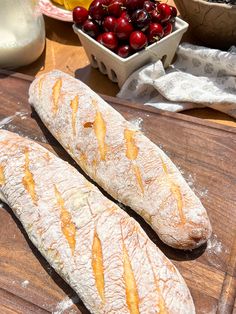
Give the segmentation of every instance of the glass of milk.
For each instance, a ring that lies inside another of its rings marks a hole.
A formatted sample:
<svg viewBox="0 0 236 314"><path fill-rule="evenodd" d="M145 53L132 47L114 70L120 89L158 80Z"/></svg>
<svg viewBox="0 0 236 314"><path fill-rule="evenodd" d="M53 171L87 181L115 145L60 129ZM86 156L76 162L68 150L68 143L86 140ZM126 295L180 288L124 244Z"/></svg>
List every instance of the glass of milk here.
<svg viewBox="0 0 236 314"><path fill-rule="evenodd" d="M34 0L0 0L0 68L14 68L29 64L36 60L43 52L45 44L45 27L43 18L37 4L38 1Z"/></svg>

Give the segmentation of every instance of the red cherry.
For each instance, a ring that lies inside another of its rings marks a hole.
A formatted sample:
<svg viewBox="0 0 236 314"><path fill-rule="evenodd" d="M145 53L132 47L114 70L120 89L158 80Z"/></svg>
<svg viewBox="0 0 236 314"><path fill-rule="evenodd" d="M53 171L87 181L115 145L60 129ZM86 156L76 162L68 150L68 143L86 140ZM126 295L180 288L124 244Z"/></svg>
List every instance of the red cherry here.
<svg viewBox="0 0 236 314"><path fill-rule="evenodd" d="M99 0L102 1L103 5L106 7L107 6L113 1L115 0ZM107 8L105 8L105 9L106 9Z"/></svg>
<svg viewBox="0 0 236 314"><path fill-rule="evenodd" d="M121 14L120 18L124 18L128 20L128 21L132 21L131 20L130 16L127 11L123 11Z"/></svg>
<svg viewBox="0 0 236 314"><path fill-rule="evenodd" d="M170 6L164 3L161 3L157 5L157 9L161 15L161 22L165 22L169 20L171 17L171 11Z"/></svg>
<svg viewBox="0 0 236 314"><path fill-rule="evenodd" d="M105 17L102 23L102 24L104 31L109 32L114 32L115 30L116 25L117 23L117 19L113 16L109 16Z"/></svg>
<svg viewBox="0 0 236 314"><path fill-rule="evenodd" d="M155 10L156 6L157 5L153 2L149 0L145 0L147 1L144 1L143 9L144 9L149 13L154 10Z"/></svg>
<svg viewBox="0 0 236 314"><path fill-rule="evenodd" d="M177 15L177 9L173 6L169 6L171 11L171 18L175 18Z"/></svg>
<svg viewBox="0 0 236 314"><path fill-rule="evenodd" d="M98 36L99 32L99 27L97 23L91 20L87 20L83 23L82 28L83 32L84 32L90 36L94 38Z"/></svg>
<svg viewBox="0 0 236 314"><path fill-rule="evenodd" d="M125 58L126 58L132 54L132 48L129 46L131 45L125 44L119 47L118 48L117 53L120 57Z"/></svg>
<svg viewBox="0 0 236 314"><path fill-rule="evenodd" d="M106 6L104 0L93 0L89 7L89 14L92 19L99 21L101 21L107 13Z"/></svg>
<svg viewBox="0 0 236 314"><path fill-rule="evenodd" d="M143 8L144 2L146 0L126 0L125 5L128 11L131 12L135 11L135 10Z"/></svg>
<svg viewBox="0 0 236 314"><path fill-rule="evenodd" d="M130 36L129 41L131 48L135 50L139 50L143 48L147 45L148 41L146 35L141 31L133 31Z"/></svg>
<svg viewBox="0 0 236 314"><path fill-rule="evenodd" d="M113 32L106 32L101 34L101 39L100 39L102 44L106 47L111 50L113 50L117 49L118 45L118 40L116 34Z"/></svg>
<svg viewBox="0 0 236 314"><path fill-rule="evenodd" d="M102 34L99 34L96 39L101 45L102 43Z"/></svg>
<svg viewBox="0 0 236 314"><path fill-rule="evenodd" d="M125 6L126 0L111 0L111 3L118 1L122 4L122 7L125 7L126 5Z"/></svg>
<svg viewBox="0 0 236 314"><path fill-rule="evenodd" d="M83 7L79 6L78 6L74 8L73 13L73 19L74 23L75 23L80 26L87 20L88 16L88 10Z"/></svg>
<svg viewBox="0 0 236 314"><path fill-rule="evenodd" d="M130 35L134 29L133 25L132 24L127 18L121 17L117 19L117 23L116 25L115 32L118 38L122 40L128 40Z"/></svg>
<svg viewBox="0 0 236 314"><path fill-rule="evenodd" d="M147 31L147 36L149 44L159 40L163 37L164 33L164 31L162 25L159 23L150 23L149 27Z"/></svg>
<svg viewBox="0 0 236 314"><path fill-rule="evenodd" d="M165 24L164 29L164 36L166 36L170 34L171 32L172 34L173 29L173 25L169 22Z"/></svg>
<svg viewBox="0 0 236 314"><path fill-rule="evenodd" d="M161 23L161 19L162 19L161 15L156 9L154 10L153 10L149 13L151 17L152 22L159 23Z"/></svg>
<svg viewBox="0 0 236 314"><path fill-rule="evenodd" d="M131 19L135 28L140 29L143 31L145 31L147 29L151 19L149 14L148 13L145 9L137 9L132 15Z"/></svg>
<svg viewBox="0 0 236 314"><path fill-rule="evenodd" d="M120 17L121 14L123 9L122 10L123 6L123 3L121 1L117 0L112 2L108 5L107 10L108 10L108 14L116 17Z"/></svg>

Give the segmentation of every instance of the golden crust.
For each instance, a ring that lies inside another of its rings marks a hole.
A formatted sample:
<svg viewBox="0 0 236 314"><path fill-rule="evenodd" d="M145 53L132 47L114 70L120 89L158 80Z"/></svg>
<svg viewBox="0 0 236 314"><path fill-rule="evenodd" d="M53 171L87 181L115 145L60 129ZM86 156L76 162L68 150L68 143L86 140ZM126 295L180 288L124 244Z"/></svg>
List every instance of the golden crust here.
<svg viewBox="0 0 236 314"><path fill-rule="evenodd" d="M131 218L115 204L106 198L102 193L71 166L54 155L38 144L8 131L0 130L0 164L4 165L5 179L0 188L0 199L7 202L21 222L33 243L54 268L79 295L91 313L98 314L138 314L152 314L156 313L187 314L195 313L194 307L190 293L183 279L174 266L149 239L135 220ZM24 183L22 179L25 175L25 167L30 168L30 175L34 182L34 192L37 196L37 203L33 199L29 188Z"/></svg>
<svg viewBox="0 0 236 314"><path fill-rule="evenodd" d="M165 243L173 247L181 249L192 249L207 241L211 234L211 225L204 207L188 185L177 168L162 150L153 143L87 86L78 80L60 71L52 71L44 75L44 82L40 87L40 78L35 79L30 88L30 101L47 127L88 175L113 197L124 204L130 207L143 217L151 226ZM57 105L58 109L55 116L50 109L54 104L52 97L57 82L61 82ZM80 104L78 109L74 115L70 104L79 94ZM77 130L75 136L73 125Z"/></svg>

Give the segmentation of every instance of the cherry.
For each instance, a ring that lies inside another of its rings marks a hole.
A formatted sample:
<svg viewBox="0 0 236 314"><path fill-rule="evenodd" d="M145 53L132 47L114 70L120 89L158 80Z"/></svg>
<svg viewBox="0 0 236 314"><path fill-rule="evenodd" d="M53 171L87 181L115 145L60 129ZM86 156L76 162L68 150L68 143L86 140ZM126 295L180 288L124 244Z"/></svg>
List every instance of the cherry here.
<svg viewBox="0 0 236 314"><path fill-rule="evenodd" d="M73 20L76 24L80 26L87 20L88 16L88 10L83 7L79 6L78 6L74 8L73 13Z"/></svg>
<svg viewBox="0 0 236 314"><path fill-rule="evenodd" d="M171 32L172 34L173 27L172 23L169 22L165 24L164 29L164 36L166 36L170 34Z"/></svg>
<svg viewBox="0 0 236 314"><path fill-rule="evenodd" d="M147 1L144 1L143 9L144 9L149 13L154 10L155 10L156 6L155 3L149 0L145 0Z"/></svg>
<svg viewBox="0 0 236 314"><path fill-rule="evenodd" d="M131 48L135 50L139 50L143 48L147 45L148 41L146 35L141 31L133 31L130 35L129 41Z"/></svg>
<svg viewBox="0 0 236 314"><path fill-rule="evenodd" d="M132 24L128 19L123 17L119 17L117 20L115 31L116 34L119 39L124 40L128 40L130 35L134 29L134 28Z"/></svg>
<svg viewBox="0 0 236 314"><path fill-rule="evenodd" d="M89 14L92 19L99 21L101 21L107 13L105 2L104 0L93 0L89 7Z"/></svg>
<svg viewBox="0 0 236 314"><path fill-rule="evenodd" d="M82 28L83 32L84 32L90 36L94 38L99 34L99 28L98 24L94 21L90 20L87 20L83 23Z"/></svg>
<svg viewBox="0 0 236 314"><path fill-rule="evenodd" d="M125 5L128 11L128 12L132 12L138 9L141 9L143 6L145 0L126 0Z"/></svg>
<svg viewBox="0 0 236 314"><path fill-rule="evenodd" d="M107 9L108 13L108 14L116 17L120 17L121 14L123 9L123 3L121 1L117 0L112 2L108 5Z"/></svg>
<svg viewBox="0 0 236 314"><path fill-rule="evenodd" d="M111 50L113 50L117 49L118 45L118 40L116 34L113 32L104 32L106 33L102 33L100 39L99 37L99 42L103 44L106 47Z"/></svg>
<svg viewBox="0 0 236 314"><path fill-rule="evenodd" d="M101 45L102 43L102 34L99 34L96 39Z"/></svg>
<svg viewBox="0 0 236 314"><path fill-rule="evenodd" d="M123 7L125 7L126 0L118 0L120 2L121 2ZM113 2L116 2L117 0L111 0L111 4Z"/></svg>
<svg viewBox="0 0 236 314"><path fill-rule="evenodd" d="M120 57L125 58L126 58L132 54L132 48L129 46L131 45L125 44L119 47L118 48L117 53Z"/></svg>
<svg viewBox="0 0 236 314"><path fill-rule="evenodd" d="M160 23L162 18L160 13L155 9L156 10L153 10L149 13L151 17L152 22Z"/></svg>
<svg viewBox="0 0 236 314"><path fill-rule="evenodd" d="M106 10L106 6L107 6L113 1L115 0L101 0Z"/></svg>
<svg viewBox="0 0 236 314"><path fill-rule="evenodd" d="M122 12L120 17L123 18L127 19L129 22L131 21L130 16L127 11L124 11Z"/></svg>
<svg viewBox="0 0 236 314"><path fill-rule="evenodd" d="M147 29L151 19L149 14L148 13L145 9L138 9L133 13L131 17L131 21L132 21L134 26L137 28L143 30L141 31L145 31Z"/></svg>
<svg viewBox="0 0 236 314"><path fill-rule="evenodd" d="M173 6L169 6L171 11L171 18L175 18L177 15L177 9Z"/></svg>
<svg viewBox="0 0 236 314"><path fill-rule="evenodd" d="M165 22L169 20L171 17L171 11L170 6L164 3L161 3L157 5L157 9L159 12L161 16L161 22Z"/></svg>
<svg viewBox="0 0 236 314"><path fill-rule="evenodd" d="M173 30L175 19L177 15L177 11L175 7L156 0L93 0L88 10L78 5L73 11L73 19L75 24L82 29L85 33L94 38L101 44L117 53L120 57L125 58L129 56L135 51L139 51L149 44L151 44L170 34Z"/></svg>
<svg viewBox="0 0 236 314"><path fill-rule="evenodd" d="M149 44L159 40L163 37L164 33L164 31L162 25L159 23L150 23L149 27L147 31L147 36Z"/></svg>
<svg viewBox="0 0 236 314"><path fill-rule="evenodd" d="M105 17L102 23L102 28L103 26L104 31L109 32L114 32L116 27L117 21L117 19L113 16L109 16Z"/></svg>

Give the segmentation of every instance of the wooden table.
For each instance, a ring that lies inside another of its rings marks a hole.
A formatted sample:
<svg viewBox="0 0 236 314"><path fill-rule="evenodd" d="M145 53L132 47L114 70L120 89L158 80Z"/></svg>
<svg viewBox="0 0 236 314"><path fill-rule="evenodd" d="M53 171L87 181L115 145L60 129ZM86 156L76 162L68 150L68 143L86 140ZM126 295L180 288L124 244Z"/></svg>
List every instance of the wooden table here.
<svg viewBox="0 0 236 314"><path fill-rule="evenodd" d="M92 68L81 44L78 38L74 33L72 29L72 24L55 20L47 17L45 17L46 35L46 47L41 57L31 65L18 69L19 72L26 74L33 75L33 76L56 68L75 76L83 81L98 93L114 96L118 93L119 89L117 85L109 80L106 76L102 74L97 70ZM236 127L236 120L224 114L208 108L196 109L185 111L184 114L202 118ZM189 40L196 42L191 36L191 34L187 33L183 40ZM168 4L173 4L173 0L169 0Z"/></svg>
<svg viewBox="0 0 236 314"><path fill-rule="evenodd" d="M236 149L236 128L218 124L177 113L165 112L152 107L126 102L117 98L106 96L105 99L128 120L136 121L141 118L141 128L145 135L164 150L180 170L189 184L200 198L207 211L214 231L208 243L192 251L175 250L164 244L153 230L139 216L125 206L121 207L137 220L149 237L177 267L183 276L191 292L196 308L196 314L236 314L236 236L235 230L236 222L236 197L235 193L236 163L235 155ZM0 203L0 314L46 314L50 313L59 314L89 314L76 294L57 274L32 244L22 226L9 207ZM7 117L12 117L12 121L5 124L4 128L35 140L56 154L61 158L75 165L70 157L48 131L28 102L28 90L32 79L21 74L13 75L0 73L1 88L0 99L0 122ZM66 312L59 309L67 307ZM77 166L78 171L82 170Z"/></svg>

